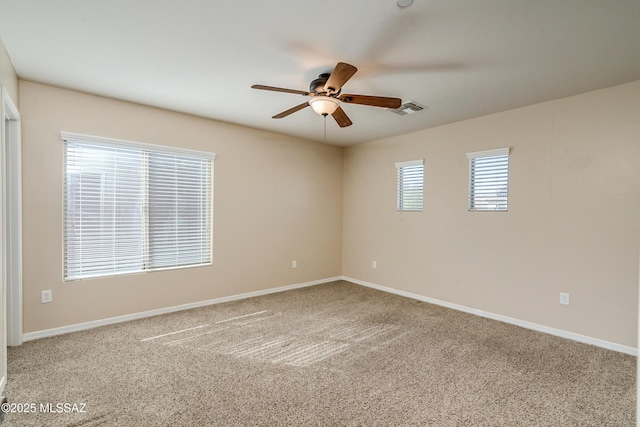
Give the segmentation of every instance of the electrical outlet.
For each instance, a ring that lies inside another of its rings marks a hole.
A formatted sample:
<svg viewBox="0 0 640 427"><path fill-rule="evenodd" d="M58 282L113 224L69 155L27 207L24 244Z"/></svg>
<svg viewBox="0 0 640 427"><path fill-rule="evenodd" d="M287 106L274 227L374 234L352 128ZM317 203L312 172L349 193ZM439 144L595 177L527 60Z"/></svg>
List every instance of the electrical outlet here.
<svg viewBox="0 0 640 427"><path fill-rule="evenodd" d="M560 293L560 304L565 305L570 305L570 294L568 293Z"/></svg>
<svg viewBox="0 0 640 427"><path fill-rule="evenodd" d="M48 303L52 302L52 290L45 290L41 292L41 303Z"/></svg>
<svg viewBox="0 0 640 427"><path fill-rule="evenodd" d="M295 269L297 268L297 260L293 260L292 263L292 268Z"/></svg>
<svg viewBox="0 0 640 427"><path fill-rule="evenodd" d="M374 260L372 262L372 268L375 269L377 268L377 262L378 261Z"/></svg>

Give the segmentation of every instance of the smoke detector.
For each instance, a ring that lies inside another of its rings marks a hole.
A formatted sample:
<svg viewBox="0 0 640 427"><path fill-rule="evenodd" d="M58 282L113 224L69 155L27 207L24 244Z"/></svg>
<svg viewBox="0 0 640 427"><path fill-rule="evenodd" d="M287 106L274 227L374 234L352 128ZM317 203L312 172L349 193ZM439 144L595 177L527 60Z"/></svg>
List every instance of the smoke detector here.
<svg viewBox="0 0 640 427"><path fill-rule="evenodd" d="M409 101L402 104L399 108L395 109L390 109L390 111L398 115L403 116L411 114L415 114L415 113L429 108L415 101Z"/></svg>

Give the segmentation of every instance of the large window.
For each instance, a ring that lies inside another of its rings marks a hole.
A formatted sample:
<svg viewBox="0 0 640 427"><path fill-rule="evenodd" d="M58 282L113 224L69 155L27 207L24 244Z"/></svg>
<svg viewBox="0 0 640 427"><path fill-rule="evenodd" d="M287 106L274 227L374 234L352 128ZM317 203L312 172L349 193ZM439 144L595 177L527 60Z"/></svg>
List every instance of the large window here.
<svg viewBox="0 0 640 427"><path fill-rule="evenodd" d="M409 161L396 163L397 173L397 211L423 211L423 205L424 159Z"/></svg>
<svg viewBox="0 0 640 427"><path fill-rule="evenodd" d="M507 211L508 193L509 148L503 148L501 149L490 150L468 153L469 164L469 211Z"/></svg>
<svg viewBox="0 0 640 427"><path fill-rule="evenodd" d="M63 133L62 138L65 142L64 243L64 279L68 280L172 268L206 265L212 263L212 177L215 154L80 135Z"/></svg>

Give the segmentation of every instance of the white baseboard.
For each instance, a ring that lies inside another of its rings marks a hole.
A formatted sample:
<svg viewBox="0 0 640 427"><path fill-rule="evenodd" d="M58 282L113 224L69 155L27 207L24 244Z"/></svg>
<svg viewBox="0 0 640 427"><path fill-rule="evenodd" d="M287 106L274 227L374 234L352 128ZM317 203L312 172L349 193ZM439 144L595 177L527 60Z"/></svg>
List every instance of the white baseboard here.
<svg viewBox="0 0 640 427"><path fill-rule="evenodd" d="M342 280L390 293L441 306L495 320L519 326L524 328L541 332L575 341L600 347L635 356L637 356L638 352L637 348L631 347L575 333L530 322L477 309L428 297L413 293L399 290L352 278L343 276Z"/></svg>
<svg viewBox="0 0 640 427"><path fill-rule="evenodd" d="M441 306L487 318L519 326L528 329L612 350L630 355L637 356L638 352L636 348L591 337L518 319L428 297L413 293L399 290L344 276L335 277L252 292L235 295L158 309L61 327L27 333L22 336L24 342L118 323L216 304L249 298L332 282L339 280L344 280L355 284Z"/></svg>
<svg viewBox="0 0 640 427"><path fill-rule="evenodd" d="M213 299L147 311L114 317L88 322L27 333L23 335L23 342L84 330L149 317L216 304L281 292L335 281L343 279L340 277L333 277L324 279L274 288Z"/></svg>

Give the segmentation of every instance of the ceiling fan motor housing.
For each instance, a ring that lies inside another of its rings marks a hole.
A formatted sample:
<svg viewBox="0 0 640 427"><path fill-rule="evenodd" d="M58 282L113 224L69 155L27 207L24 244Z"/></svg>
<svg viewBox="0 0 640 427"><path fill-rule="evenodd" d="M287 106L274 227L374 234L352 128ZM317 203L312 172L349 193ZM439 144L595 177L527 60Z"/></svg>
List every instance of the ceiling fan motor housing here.
<svg viewBox="0 0 640 427"><path fill-rule="evenodd" d="M319 77L311 82L309 87L309 91L317 95L322 94L326 94L324 87L330 76L330 73L321 73ZM339 90L336 94L335 95L339 94Z"/></svg>

